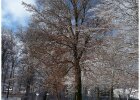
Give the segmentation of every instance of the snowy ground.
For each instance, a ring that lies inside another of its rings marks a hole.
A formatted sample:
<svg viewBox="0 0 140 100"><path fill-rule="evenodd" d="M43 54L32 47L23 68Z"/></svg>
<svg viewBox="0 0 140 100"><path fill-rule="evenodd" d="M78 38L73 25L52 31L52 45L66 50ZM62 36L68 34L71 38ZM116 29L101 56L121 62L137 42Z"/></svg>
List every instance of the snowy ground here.
<svg viewBox="0 0 140 100"><path fill-rule="evenodd" d="M138 90L136 89L124 89L126 90L122 89L115 89L114 91L114 95L115 97L119 97L119 95L125 95L127 98L128 94L129 94L131 98L138 99Z"/></svg>
<svg viewBox="0 0 140 100"><path fill-rule="evenodd" d="M17 100L21 100L21 98L17 97L9 97L8 100ZM3 97L2 96L2 100L6 100L8 99L6 99Z"/></svg>

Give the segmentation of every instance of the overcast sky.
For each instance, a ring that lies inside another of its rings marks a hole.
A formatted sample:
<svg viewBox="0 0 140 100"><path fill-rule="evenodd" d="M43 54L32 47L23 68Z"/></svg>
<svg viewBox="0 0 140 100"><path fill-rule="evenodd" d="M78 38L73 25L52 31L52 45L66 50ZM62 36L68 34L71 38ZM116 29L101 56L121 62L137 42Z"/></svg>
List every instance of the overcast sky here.
<svg viewBox="0 0 140 100"><path fill-rule="evenodd" d="M10 28L14 28L19 25L26 26L28 21L28 19L31 14L24 9L26 8L22 5L22 1L23 1L27 3L35 4L35 2L34 2L35 0L2 0L2 26L5 26Z"/></svg>

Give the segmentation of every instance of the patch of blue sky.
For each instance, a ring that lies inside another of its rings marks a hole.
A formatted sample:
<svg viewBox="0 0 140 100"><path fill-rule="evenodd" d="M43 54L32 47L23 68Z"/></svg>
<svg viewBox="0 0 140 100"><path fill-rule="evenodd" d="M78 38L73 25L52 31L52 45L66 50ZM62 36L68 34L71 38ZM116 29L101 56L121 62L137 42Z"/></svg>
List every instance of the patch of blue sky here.
<svg viewBox="0 0 140 100"><path fill-rule="evenodd" d="M22 5L22 1L27 3L30 4L34 4L35 6L35 0L2 0L1 4L2 2L2 27L5 27L10 29L15 30L19 27L22 26L22 27L26 27L28 24L29 19L31 15L32 14L27 11L26 10L24 6Z"/></svg>
<svg viewBox="0 0 140 100"><path fill-rule="evenodd" d="M17 30L18 27L23 26L21 27L26 27L28 25L29 17L25 17L21 19L23 20L16 18L18 19L13 18L13 16L9 14L5 15L2 19L2 27L5 27L11 30Z"/></svg>

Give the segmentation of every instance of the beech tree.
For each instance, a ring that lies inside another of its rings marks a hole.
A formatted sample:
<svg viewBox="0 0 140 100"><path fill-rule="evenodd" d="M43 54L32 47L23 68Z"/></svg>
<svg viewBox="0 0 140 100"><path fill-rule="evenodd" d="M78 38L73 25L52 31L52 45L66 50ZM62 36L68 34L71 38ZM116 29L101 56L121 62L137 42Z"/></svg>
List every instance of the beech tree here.
<svg viewBox="0 0 140 100"><path fill-rule="evenodd" d="M64 53L66 52L66 48L56 46L58 47L53 46L53 44L47 42L44 44L45 41L41 41L46 39L46 35L39 32L35 34L31 32L33 32L31 25L27 32L22 32L22 34L20 33L17 35L21 38L20 39L24 45L24 47L21 54L23 56L21 60L20 58L21 66L24 70L21 69L20 71L22 72L21 76L19 77L22 83L27 84L28 88L27 90L26 88L26 95L28 95L28 93L33 92L32 90L31 92L31 86L34 86L34 91L45 91L47 90L50 93L56 96L57 99L60 99L60 92L65 88L64 85L64 77L67 73L68 71L65 69L68 68L68 70L70 65L66 64L68 63L67 57L64 58ZM33 80L28 80L31 79ZM37 42L36 40L37 38ZM23 67L22 65L23 63ZM33 75L32 73L33 71ZM63 59L65 60L62 60Z"/></svg>
<svg viewBox="0 0 140 100"><path fill-rule="evenodd" d="M136 60L135 58L137 54L138 53L133 50L135 49L133 49L126 44L125 45L125 41L122 36L120 37L119 38L119 34L118 37L116 37L111 39L110 38L108 43L109 47L107 45L107 47L104 54L102 54L104 57L105 62L107 61L109 65L107 65L111 67L109 68L107 66L108 73L111 80L111 87L113 92L114 89L113 88L119 87L124 88L125 86L122 87L122 83L125 82L125 85L130 82L131 78L131 77L135 78L139 77L136 74L137 68L137 64L134 64L134 62L137 62L137 58ZM133 55L129 52L135 52L135 55ZM135 70L130 69L130 65L132 65L131 67ZM131 56L134 59L130 59ZM109 73L109 69L110 70L111 73ZM132 88L128 86L127 88ZM110 97L113 98L113 95ZM127 51L128 49L129 47L129 51ZM134 84L133 82L130 84ZM135 84L136 86L136 83Z"/></svg>
<svg viewBox="0 0 140 100"><path fill-rule="evenodd" d="M95 34L103 34L113 28L114 26L112 23L113 16L112 18L111 13L109 17L98 16L94 15L93 11L89 11L91 10L91 4L95 3L94 4L95 8L96 2L88 0L41 0L37 1L37 6L34 6L29 4L23 3L29 11L33 12L33 23L35 23L31 25L35 26L28 32L32 32L34 34L39 33L43 34L39 36L39 38L43 36L44 37L42 41L44 46L46 43L50 44L59 50L63 48L65 48L68 54L71 54L67 56L69 60L66 62L71 63L72 63L72 68L74 69L75 81L75 99L78 100L82 100L82 86L81 67L80 62L81 64L81 59L86 51L87 50L92 46L90 44L94 37L95 39Z"/></svg>

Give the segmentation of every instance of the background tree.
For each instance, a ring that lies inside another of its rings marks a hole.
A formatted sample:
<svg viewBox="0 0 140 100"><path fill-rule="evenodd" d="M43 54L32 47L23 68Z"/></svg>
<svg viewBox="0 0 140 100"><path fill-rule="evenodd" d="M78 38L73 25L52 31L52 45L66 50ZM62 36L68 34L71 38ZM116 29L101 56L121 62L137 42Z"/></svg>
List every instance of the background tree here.
<svg viewBox="0 0 140 100"><path fill-rule="evenodd" d="M16 61L17 57L16 56L16 51L15 53L16 46L14 38L15 38L12 31L9 30L5 28L5 30L3 27L2 32L2 92L5 92L6 90L7 94L6 98L8 98L10 89L13 89L13 83L14 85L13 81L15 69Z"/></svg>

